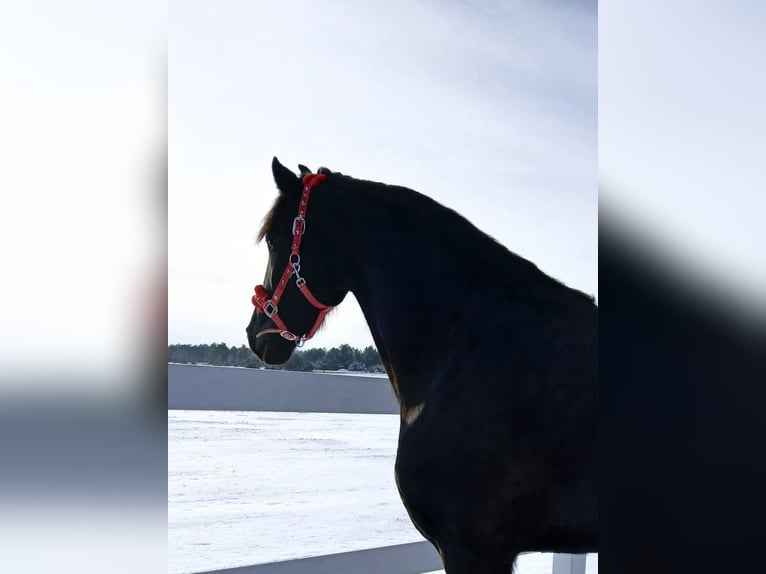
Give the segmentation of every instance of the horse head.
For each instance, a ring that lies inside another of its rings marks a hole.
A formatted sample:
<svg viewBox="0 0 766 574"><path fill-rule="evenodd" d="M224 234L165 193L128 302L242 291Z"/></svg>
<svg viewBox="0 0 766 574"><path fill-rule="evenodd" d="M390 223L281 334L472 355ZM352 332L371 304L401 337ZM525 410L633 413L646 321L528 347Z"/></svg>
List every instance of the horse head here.
<svg viewBox="0 0 766 574"><path fill-rule="evenodd" d="M321 187L330 170L322 169L319 174L313 174L304 165L300 166L301 178L285 167L274 157L272 164L273 177L280 193L265 218L258 236L259 241L265 239L269 252L269 258L263 284L256 287L252 299L255 309L246 331L250 348L266 364L283 364L289 359L294 349L313 336L321 325L327 313L342 301L348 290L340 286L331 251L315 223L309 203L314 187Z"/></svg>

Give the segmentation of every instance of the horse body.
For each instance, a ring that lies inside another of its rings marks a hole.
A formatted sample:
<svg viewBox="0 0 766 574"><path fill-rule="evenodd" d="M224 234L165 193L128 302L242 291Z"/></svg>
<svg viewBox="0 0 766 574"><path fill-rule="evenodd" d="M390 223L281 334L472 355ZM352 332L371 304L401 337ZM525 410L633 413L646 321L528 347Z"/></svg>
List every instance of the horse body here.
<svg viewBox="0 0 766 574"><path fill-rule="evenodd" d="M338 304L349 290L358 299L402 410L395 473L401 497L415 526L440 551L447 572L509 572L519 551L589 552L597 549L597 371L597 309L590 298L547 277L531 263L511 253L455 213L412 190L357 180L328 172L327 181L317 189L309 210L302 267L313 291L329 304ZM277 242L290 225L293 187L300 188L300 180L275 160L274 175L281 193L264 234ZM272 335L258 339L255 335L269 320L256 311L247 332L252 349L263 359L287 359L295 344ZM312 317L304 302L286 290L282 305L292 308L290 321L307 331ZM274 250L270 267L278 269L287 256ZM265 284L274 283L268 272Z"/></svg>

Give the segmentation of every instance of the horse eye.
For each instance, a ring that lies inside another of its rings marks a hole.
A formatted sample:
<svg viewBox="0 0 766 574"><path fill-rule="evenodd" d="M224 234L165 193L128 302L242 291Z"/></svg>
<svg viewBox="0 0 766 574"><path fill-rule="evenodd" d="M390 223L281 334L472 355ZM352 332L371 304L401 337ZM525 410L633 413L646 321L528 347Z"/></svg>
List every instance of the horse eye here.
<svg viewBox="0 0 766 574"><path fill-rule="evenodd" d="M274 244L272 240L268 239L267 238L266 243L269 250L269 251L273 251L274 249Z"/></svg>

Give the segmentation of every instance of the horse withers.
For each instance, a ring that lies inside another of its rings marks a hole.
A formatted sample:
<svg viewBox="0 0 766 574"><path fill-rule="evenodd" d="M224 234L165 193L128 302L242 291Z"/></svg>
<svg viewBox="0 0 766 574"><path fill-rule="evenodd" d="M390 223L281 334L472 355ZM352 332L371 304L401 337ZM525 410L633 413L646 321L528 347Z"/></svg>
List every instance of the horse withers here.
<svg viewBox="0 0 766 574"><path fill-rule="evenodd" d="M448 574L510 572L518 553L528 551L581 553L597 551L598 484L597 475L597 308L592 298L552 279L527 260L507 250L455 212L411 189L356 179L322 168L315 174L300 165L301 178L274 160L271 167L279 193L258 234L268 245L269 261L263 285L256 287L253 316L246 330L251 350L267 364L286 363L294 349L316 334L328 311L352 292L360 304L401 409L399 440L395 470L396 484L414 526L437 548Z"/></svg>

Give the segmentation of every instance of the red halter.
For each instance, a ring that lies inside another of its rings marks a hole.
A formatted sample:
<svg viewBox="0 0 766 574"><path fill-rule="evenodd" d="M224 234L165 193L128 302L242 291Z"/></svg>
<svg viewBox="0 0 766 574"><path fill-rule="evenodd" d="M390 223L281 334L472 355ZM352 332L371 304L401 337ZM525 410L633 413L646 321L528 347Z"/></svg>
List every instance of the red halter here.
<svg viewBox="0 0 766 574"><path fill-rule="evenodd" d="M297 215L294 219L292 228L293 238L291 252L286 267L274 292L270 298L265 288L261 285L256 286L252 302L258 312L264 314L274 322L277 328L266 329L259 332L256 337L271 333L278 333L284 338L290 341L295 341L298 347L302 346L305 341L312 338L321 324L325 316L333 307L322 304L313 295L306 284L306 280L300 275L300 245L306 226L306 214L309 197L311 189L326 179L325 174L308 174L303 177L304 186ZM319 310L318 316L310 332L301 336L296 335L289 331L278 313L278 305L289 279L293 274L296 279L296 286L312 306Z"/></svg>

